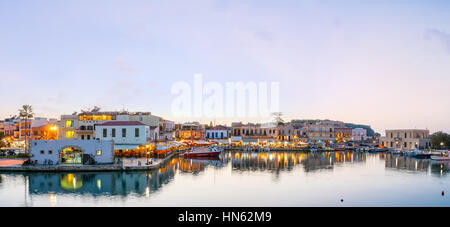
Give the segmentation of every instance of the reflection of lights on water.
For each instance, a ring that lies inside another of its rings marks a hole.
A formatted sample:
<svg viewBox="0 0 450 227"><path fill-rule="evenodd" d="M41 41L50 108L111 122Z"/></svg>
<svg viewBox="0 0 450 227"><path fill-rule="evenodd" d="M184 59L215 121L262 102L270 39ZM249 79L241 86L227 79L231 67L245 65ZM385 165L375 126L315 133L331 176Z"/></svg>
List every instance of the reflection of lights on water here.
<svg viewBox="0 0 450 227"><path fill-rule="evenodd" d="M418 162L416 160L415 164L415 168L417 171L418 167Z"/></svg>
<svg viewBox="0 0 450 227"><path fill-rule="evenodd" d="M396 158L396 167L398 167L398 158Z"/></svg>
<svg viewBox="0 0 450 227"><path fill-rule="evenodd" d="M443 174L443 170L441 168L440 173L441 177Z"/></svg>
<svg viewBox="0 0 450 227"><path fill-rule="evenodd" d="M150 196L150 187L147 186L145 190L145 196L148 197Z"/></svg>
<svg viewBox="0 0 450 227"><path fill-rule="evenodd" d="M271 153L269 156L269 160L273 160L273 155Z"/></svg>
<svg viewBox="0 0 450 227"><path fill-rule="evenodd" d="M56 204L56 194L55 196L52 192L49 197L50 203L51 206L55 206Z"/></svg>
<svg viewBox="0 0 450 227"><path fill-rule="evenodd" d="M98 178L96 184L97 182L97 187L100 191L101 187L101 180L99 179Z"/></svg>

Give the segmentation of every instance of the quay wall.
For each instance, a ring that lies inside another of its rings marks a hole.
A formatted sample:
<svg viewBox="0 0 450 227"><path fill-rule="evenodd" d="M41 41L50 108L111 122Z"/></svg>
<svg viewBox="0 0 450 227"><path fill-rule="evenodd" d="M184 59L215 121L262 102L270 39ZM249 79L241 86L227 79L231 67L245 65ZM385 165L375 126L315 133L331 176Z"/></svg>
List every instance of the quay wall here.
<svg viewBox="0 0 450 227"><path fill-rule="evenodd" d="M118 172L139 171L143 171L154 170L159 168L163 165L170 161L174 156L178 155L178 152L174 152L169 155L160 162L153 164L149 165L135 166L124 166L120 164L93 165L79 165L75 166L63 165L40 165L18 166L4 167L0 167L0 173L3 172Z"/></svg>

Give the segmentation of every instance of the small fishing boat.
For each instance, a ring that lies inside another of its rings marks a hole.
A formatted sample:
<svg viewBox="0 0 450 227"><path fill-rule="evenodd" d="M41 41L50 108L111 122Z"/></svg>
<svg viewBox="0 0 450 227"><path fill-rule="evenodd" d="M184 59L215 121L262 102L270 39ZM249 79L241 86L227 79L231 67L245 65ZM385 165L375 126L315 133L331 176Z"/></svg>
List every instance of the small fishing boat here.
<svg viewBox="0 0 450 227"><path fill-rule="evenodd" d="M191 148L193 149L189 152L184 153L184 157L191 157L189 158L196 157L210 157L219 156L221 152L217 147L213 147L211 148Z"/></svg>
<svg viewBox="0 0 450 227"><path fill-rule="evenodd" d="M450 161L450 159L449 152L447 151L445 152L441 152L441 155L437 156L439 155L431 155L431 160L442 161Z"/></svg>

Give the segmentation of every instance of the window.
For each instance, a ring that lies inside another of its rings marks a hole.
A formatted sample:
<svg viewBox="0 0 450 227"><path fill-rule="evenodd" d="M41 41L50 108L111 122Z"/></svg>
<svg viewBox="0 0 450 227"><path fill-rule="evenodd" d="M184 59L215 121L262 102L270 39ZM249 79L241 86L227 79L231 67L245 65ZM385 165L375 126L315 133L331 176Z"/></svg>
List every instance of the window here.
<svg viewBox="0 0 450 227"><path fill-rule="evenodd" d="M44 154L44 150L42 150L41 149L40 154Z"/></svg>
<svg viewBox="0 0 450 227"><path fill-rule="evenodd" d="M73 138L74 136L74 131L66 131L66 137L69 138Z"/></svg>
<svg viewBox="0 0 450 227"><path fill-rule="evenodd" d="M73 127L73 121L69 120L68 119L65 123L65 127Z"/></svg>
<svg viewBox="0 0 450 227"><path fill-rule="evenodd" d="M116 137L116 130L114 127L112 130L112 137Z"/></svg>
<svg viewBox="0 0 450 227"><path fill-rule="evenodd" d="M53 153L52 150L49 150L48 153L50 155Z"/></svg>
<svg viewBox="0 0 450 227"><path fill-rule="evenodd" d="M122 137L125 138L126 136L126 128L123 128L122 131Z"/></svg>
<svg viewBox="0 0 450 227"><path fill-rule="evenodd" d="M87 140L90 140L90 135L87 135Z"/></svg>
<svg viewBox="0 0 450 227"><path fill-rule="evenodd" d="M96 153L97 156L101 156L102 154L102 150L97 150Z"/></svg>
<svg viewBox="0 0 450 227"><path fill-rule="evenodd" d="M103 129L103 137L106 138L107 136L107 129Z"/></svg>
<svg viewBox="0 0 450 227"><path fill-rule="evenodd" d="M135 137L139 137L139 128L135 128Z"/></svg>
<svg viewBox="0 0 450 227"><path fill-rule="evenodd" d="M81 139L84 140L84 135L81 135Z"/></svg>

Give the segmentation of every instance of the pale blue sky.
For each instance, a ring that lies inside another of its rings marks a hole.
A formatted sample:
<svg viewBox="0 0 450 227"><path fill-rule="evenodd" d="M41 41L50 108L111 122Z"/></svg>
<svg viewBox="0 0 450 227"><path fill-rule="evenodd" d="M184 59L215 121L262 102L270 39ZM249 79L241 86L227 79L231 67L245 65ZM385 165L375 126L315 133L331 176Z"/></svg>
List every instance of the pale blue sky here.
<svg viewBox="0 0 450 227"><path fill-rule="evenodd" d="M169 1L134 0L130 1L108 0L1 0L0 6L0 86L3 96L0 118L15 114L22 104L32 104L38 116L56 117L96 105L109 110L117 110L123 107L132 111L149 111L172 120L201 120L208 123L210 119L175 119L171 117L170 104L174 97L170 93L171 84L181 80L192 83L194 73L202 73L206 80L222 82L247 81L280 81L281 93L281 109L286 119L299 118L325 118L372 125L375 130L382 131L387 128L428 128L432 131L450 131L450 2L445 0L362 1L356 0L322 1L233 1L229 0ZM237 119L216 119L219 124ZM241 119L245 121L265 121L268 119Z"/></svg>

